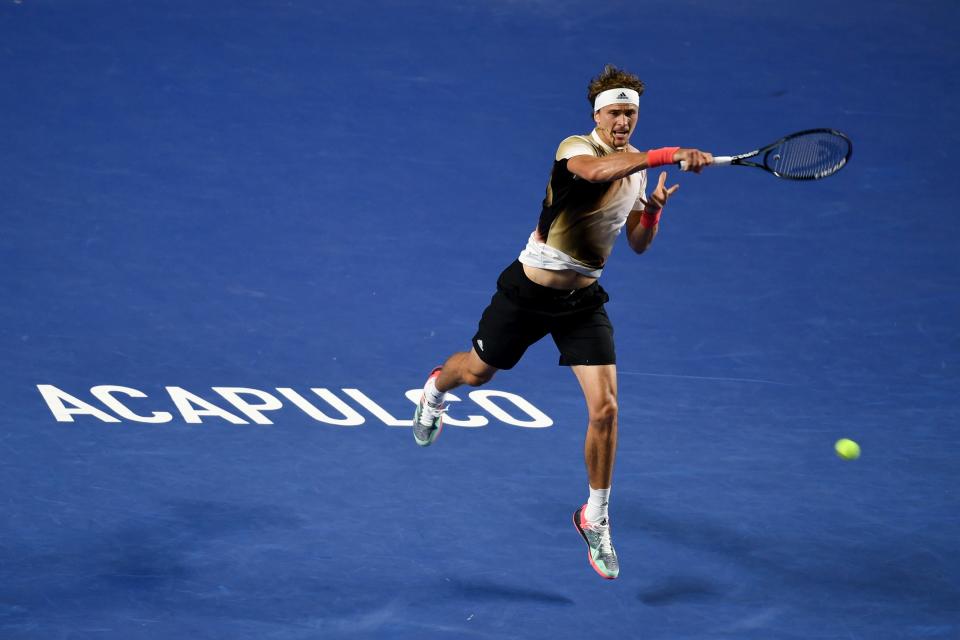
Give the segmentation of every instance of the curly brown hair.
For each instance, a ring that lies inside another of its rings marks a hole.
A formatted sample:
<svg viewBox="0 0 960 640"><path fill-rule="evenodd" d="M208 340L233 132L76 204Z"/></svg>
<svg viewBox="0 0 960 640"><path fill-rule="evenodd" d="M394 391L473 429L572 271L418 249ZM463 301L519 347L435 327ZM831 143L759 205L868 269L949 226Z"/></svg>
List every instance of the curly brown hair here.
<svg viewBox="0 0 960 640"><path fill-rule="evenodd" d="M593 78L588 86L587 98L591 106L591 116L593 113L593 107L595 99L601 92L615 88L628 88L636 90L640 96L644 93L644 84L637 76L619 68L611 64L607 64L602 71L597 77Z"/></svg>

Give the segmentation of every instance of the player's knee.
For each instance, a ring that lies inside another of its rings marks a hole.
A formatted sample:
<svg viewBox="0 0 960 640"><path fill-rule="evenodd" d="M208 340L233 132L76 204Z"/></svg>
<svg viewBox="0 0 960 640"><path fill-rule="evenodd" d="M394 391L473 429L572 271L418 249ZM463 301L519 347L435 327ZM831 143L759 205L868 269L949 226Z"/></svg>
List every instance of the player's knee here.
<svg viewBox="0 0 960 640"><path fill-rule="evenodd" d="M616 398L611 396L591 406L589 410L589 419L592 427L606 430L615 428L617 423L618 408Z"/></svg>

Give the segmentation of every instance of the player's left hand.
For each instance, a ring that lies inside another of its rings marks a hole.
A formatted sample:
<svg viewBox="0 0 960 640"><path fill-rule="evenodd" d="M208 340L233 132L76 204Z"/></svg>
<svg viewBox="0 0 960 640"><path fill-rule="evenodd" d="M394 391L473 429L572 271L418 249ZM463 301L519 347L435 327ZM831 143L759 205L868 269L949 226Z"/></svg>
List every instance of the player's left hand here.
<svg viewBox="0 0 960 640"><path fill-rule="evenodd" d="M650 195L647 204L647 209L662 209L670 197L679 189L680 185L676 184L668 188L665 185L667 176L667 172L663 170L660 174L657 186Z"/></svg>

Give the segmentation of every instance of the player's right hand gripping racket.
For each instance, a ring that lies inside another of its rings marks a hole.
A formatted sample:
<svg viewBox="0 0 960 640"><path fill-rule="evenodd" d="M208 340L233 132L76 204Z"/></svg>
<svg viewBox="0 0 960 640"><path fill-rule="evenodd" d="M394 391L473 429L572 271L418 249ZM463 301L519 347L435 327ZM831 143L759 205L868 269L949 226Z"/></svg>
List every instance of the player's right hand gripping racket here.
<svg viewBox="0 0 960 640"><path fill-rule="evenodd" d="M757 167L765 170L780 178L795 180L814 180L824 178L835 173L845 166L852 154L852 142L844 133L830 129L812 129L791 134L767 146L750 152L732 156L714 156L713 165L736 165ZM758 158L763 162L751 162L749 158ZM685 169L685 163L681 162L681 169Z"/></svg>

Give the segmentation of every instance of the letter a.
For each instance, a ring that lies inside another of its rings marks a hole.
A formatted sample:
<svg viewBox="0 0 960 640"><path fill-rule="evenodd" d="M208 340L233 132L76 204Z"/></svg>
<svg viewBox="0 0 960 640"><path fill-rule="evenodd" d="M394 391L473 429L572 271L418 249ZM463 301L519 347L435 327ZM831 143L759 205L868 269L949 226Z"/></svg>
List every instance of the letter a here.
<svg viewBox="0 0 960 640"><path fill-rule="evenodd" d="M120 420L69 394L52 385L38 384L38 389L58 422L74 422L73 415L92 415L103 422L118 423ZM67 407L66 403L70 403L71 407Z"/></svg>

